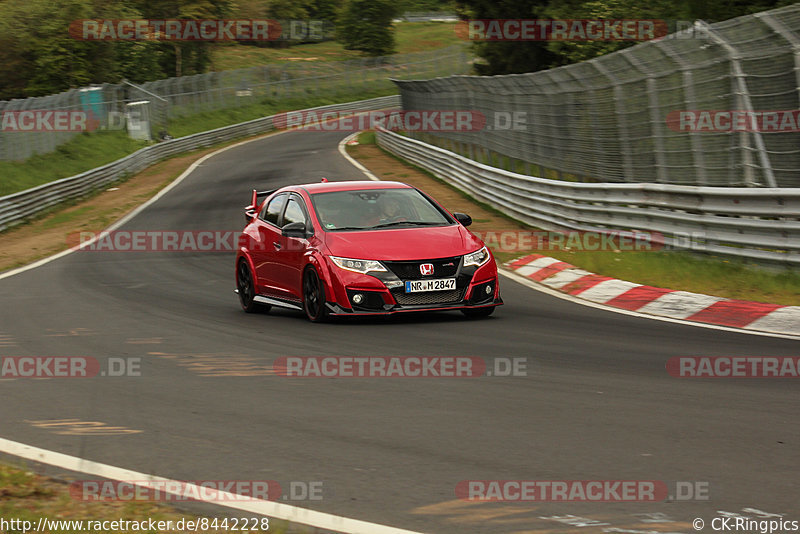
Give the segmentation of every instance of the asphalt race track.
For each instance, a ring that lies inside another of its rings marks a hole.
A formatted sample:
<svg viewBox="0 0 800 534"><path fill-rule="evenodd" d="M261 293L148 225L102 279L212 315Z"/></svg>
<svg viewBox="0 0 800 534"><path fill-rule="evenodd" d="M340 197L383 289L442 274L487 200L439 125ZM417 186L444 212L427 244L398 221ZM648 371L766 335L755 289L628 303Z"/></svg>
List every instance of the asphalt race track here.
<svg viewBox="0 0 800 534"><path fill-rule="evenodd" d="M2 356L91 356L103 363L109 358L141 358L141 376L2 381L2 438L138 471L181 480L259 480L323 482L322 500L290 502L297 506L422 532L449 533L505 533L538 530L595 532L611 528L689 532L695 516L709 521L721 511L753 515L746 507L800 521L799 379L681 379L668 376L664 363L672 356L798 356L798 341L694 327L618 314L551 297L505 278L501 279L504 306L486 320L467 321L457 312L381 320L342 321L312 326L300 312L273 310L270 314L248 315L240 309L234 289L233 253L76 252L40 267L0 281ZM336 150L343 133L291 132L248 143L210 158L180 184L122 228L132 230L241 230L250 190L320 180L364 179ZM462 480L643 480L707 482L710 500L648 503L469 503L456 499L454 488ZM507 377L398 379L303 379L274 376L269 369L278 356L479 356L491 363L497 358L527 358L528 376ZM589 527L569 525L568 515L594 520Z"/></svg>

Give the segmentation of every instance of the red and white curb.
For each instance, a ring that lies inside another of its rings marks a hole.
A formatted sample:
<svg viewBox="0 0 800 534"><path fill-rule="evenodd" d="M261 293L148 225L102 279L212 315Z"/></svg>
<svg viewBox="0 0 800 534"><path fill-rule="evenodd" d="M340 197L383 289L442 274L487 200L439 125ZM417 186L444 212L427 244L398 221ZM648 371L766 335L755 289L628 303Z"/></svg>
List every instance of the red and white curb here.
<svg viewBox="0 0 800 534"><path fill-rule="evenodd" d="M518 274L558 291L595 303L640 313L676 319L779 334L800 335L800 306L788 306L730 299L643 285L603 276L586 271L551 257L533 254L505 263Z"/></svg>

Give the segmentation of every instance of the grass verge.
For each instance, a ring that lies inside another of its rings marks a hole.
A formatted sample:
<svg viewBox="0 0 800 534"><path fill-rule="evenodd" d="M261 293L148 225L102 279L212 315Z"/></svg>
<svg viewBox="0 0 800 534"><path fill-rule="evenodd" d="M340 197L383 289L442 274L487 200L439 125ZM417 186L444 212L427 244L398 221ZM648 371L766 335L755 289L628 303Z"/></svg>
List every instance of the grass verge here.
<svg viewBox="0 0 800 534"><path fill-rule="evenodd" d="M197 520L198 515L189 515L163 503L110 501L94 502L76 500L70 494L68 485L63 481L35 474L23 467L0 463L0 516L6 520L30 521L35 527L41 517L51 520L116 521L121 520L134 521L173 521L174 526L181 520ZM271 520L269 533L288 533L287 525ZM62 532L79 532L77 528L66 528L53 531ZM131 531L111 528L103 531L113 533ZM227 532L222 529L212 530L206 532ZM159 532L144 528L141 532Z"/></svg>
<svg viewBox="0 0 800 534"><path fill-rule="evenodd" d="M337 41L323 41L325 42L299 44L284 48L274 48L250 46L234 42L218 44L212 53L212 69L216 71L246 68L261 64L306 61L335 61L360 59L364 56L356 50L345 50L343 44ZM456 23L434 22L403 22L395 24L396 53L400 54L420 52L446 47L465 42L456 34Z"/></svg>
<svg viewBox="0 0 800 534"><path fill-rule="evenodd" d="M282 112L316 107L352 101L356 99L361 100L397 94L396 87L378 88L368 91L359 91L357 96L351 91L344 91L328 95L310 95L277 100L267 100L254 104L215 111L203 112L172 120L168 132L174 137L180 137L238 123L276 114Z"/></svg>
<svg viewBox="0 0 800 534"><path fill-rule="evenodd" d="M122 158L145 146L145 142L133 140L123 131L108 132L82 133L67 143L58 147L54 152L34 156L23 161L0 161L0 196L11 194L66 177L75 175Z"/></svg>
<svg viewBox="0 0 800 534"><path fill-rule="evenodd" d="M709 255L701 255L684 251L579 251L547 248L513 252L495 252L497 259L502 262L528 254L541 254L553 257L592 272L641 284L730 298L786 305L800 305L800 272L794 269L768 269L748 262ZM491 207L476 201L465 193L450 186L426 171L376 146L374 132L365 132L359 136L359 145L348 147L348 152L379 178L404 181L429 192L449 210L471 213L474 221L472 229L483 232L491 232L535 230Z"/></svg>

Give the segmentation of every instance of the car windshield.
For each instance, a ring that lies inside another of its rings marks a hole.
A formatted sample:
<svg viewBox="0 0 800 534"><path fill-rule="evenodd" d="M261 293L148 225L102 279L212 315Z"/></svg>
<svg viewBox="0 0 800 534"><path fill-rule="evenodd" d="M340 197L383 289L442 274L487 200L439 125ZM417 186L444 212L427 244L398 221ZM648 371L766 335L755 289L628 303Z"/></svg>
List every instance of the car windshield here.
<svg viewBox="0 0 800 534"><path fill-rule="evenodd" d="M397 228L421 226L440 226L452 224L451 220L435 205L414 188L398 188L331 192L312 194L312 200L321 224L326 231L369 230L385 228Z"/></svg>

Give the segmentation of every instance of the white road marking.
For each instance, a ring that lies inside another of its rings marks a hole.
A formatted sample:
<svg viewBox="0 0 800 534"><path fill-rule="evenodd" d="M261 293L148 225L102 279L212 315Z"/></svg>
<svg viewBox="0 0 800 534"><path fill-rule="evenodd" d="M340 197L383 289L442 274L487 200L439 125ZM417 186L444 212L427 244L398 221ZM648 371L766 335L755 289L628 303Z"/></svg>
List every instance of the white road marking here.
<svg viewBox="0 0 800 534"><path fill-rule="evenodd" d="M153 487L153 483L158 483L161 491L175 495L188 492L197 495L197 500L232 509L248 512L346 534L421 534L416 532L315 511L270 501L252 498L246 501L236 501L236 495L231 493L210 488L201 488L197 485L168 479L121 468L47 450L0 438L0 451L11 455L77 472L113 480L130 482L138 486ZM169 491L170 487L180 488L177 493Z"/></svg>
<svg viewBox="0 0 800 534"><path fill-rule="evenodd" d="M249 503L213 503L218 505L312 526L326 530L338 531L344 534L422 534L415 532L309 510L284 504L267 501L253 501ZM74 471L117 480L144 480L167 481L167 479L151 476L42 449L0 438L0 451L39 462L57 466ZM106 231L111 231L125 224L178 185L205 161L230 149L263 139L266 135L261 135L228 146L206 155L196 161L171 183L149 200L109 227ZM74 249L69 249L31 264L0 274L0 280L37 268L74 252ZM291 130L286 130L267 134L270 136L283 134ZM224 498L224 492L219 493Z"/></svg>
<svg viewBox="0 0 800 534"><path fill-rule="evenodd" d="M360 132L355 132L342 140L338 145L338 151L353 165L357 168L371 180L374 181L379 181L381 180L359 162L353 158L349 156L346 151L346 144L351 140L357 137Z"/></svg>

